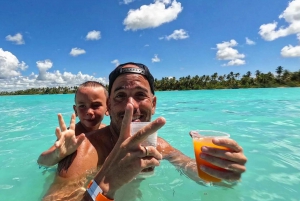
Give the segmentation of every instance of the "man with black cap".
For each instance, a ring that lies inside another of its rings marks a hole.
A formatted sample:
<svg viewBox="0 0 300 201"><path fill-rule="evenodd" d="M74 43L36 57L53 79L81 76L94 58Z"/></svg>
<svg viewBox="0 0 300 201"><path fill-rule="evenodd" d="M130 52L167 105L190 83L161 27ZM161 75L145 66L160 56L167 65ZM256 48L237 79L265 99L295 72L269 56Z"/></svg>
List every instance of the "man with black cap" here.
<svg viewBox="0 0 300 201"><path fill-rule="evenodd" d="M131 137L130 132L130 122L151 122L151 117L155 112L157 99L154 93L154 79L146 65L130 62L118 66L109 76L109 96L107 105L111 120L110 125L102 129L86 134L86 138L74 153L68 156L59 163L58 168L58 179L55 181L79 177L86 177L87 170L93 170L97 173L93 180L88 184L87 189L84 195L84 200L113 200L118 189L133 179L144 169L155 166L159 166L159 160L164 159L169 161L174 165L179 168L188 176L195 181L199 181L195 160L188 157L172 146L162 138L158 138L157 148L150 146L144 147L140 145L148 136L162 127L167 122L164 118L160 117L150 123ZM231 151L221 152L208 148L204 151L206 160L227 170L222 172L203 166L202 169L213 176L228 181L236 181L240 179L242 173L246 170L245 165L247 158L244 156L242 148L232 139L217 139L213 142L218 145L227 147ZM72 134L75 121L74 114L71 119L70 130L62 130L62 135ZM55 199L58 193L52 193L50 188L50 193L47 197L51 199ZM65 191L61 185L60 191ZM65 123L61 120L60 125Z"/></svg>

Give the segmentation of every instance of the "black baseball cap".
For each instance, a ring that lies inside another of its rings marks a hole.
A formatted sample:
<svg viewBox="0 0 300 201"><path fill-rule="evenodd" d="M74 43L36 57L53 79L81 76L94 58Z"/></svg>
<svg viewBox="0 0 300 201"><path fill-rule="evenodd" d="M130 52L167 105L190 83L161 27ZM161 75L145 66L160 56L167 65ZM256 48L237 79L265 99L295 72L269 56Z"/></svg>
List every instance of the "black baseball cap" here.
<svg viewBox="0 0 300 201"><path fill-rule="evenodd" d="M110 73L109 78L109 84L108 91L110 95L112 87L112 86L117 77L122 74L129 73L141 74L142 75L148 80L151 90L152 94L154 94L154 79L147 66L143 64L139 63L129 62L127 63L121 64L118 66ZM139 68L122 68L127 65L130 64L134 65Z"/></svg>

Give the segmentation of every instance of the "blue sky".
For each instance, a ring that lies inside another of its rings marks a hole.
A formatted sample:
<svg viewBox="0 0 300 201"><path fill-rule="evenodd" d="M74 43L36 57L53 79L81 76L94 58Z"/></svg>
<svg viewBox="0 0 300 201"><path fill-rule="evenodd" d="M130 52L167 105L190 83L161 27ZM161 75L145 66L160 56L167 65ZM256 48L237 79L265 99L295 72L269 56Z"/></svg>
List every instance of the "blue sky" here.
<svg viewBox="0 0 300 201"><path fill-rule="evenodd" d="M115 68L117 64L132 61L147 64L155 78L192 76L211 75L216 72L220 75L227 74L232 71L241 75L249 71L275 72L276 67L281 66L293 72L300 70L300 0L287 1L283 0L194 0L81 0L71 1L45 0L2 0L1 4L0 21L0 91L11 91L36 87L75 86L87 80L95 80L108 84L108 74Z"/></svg>

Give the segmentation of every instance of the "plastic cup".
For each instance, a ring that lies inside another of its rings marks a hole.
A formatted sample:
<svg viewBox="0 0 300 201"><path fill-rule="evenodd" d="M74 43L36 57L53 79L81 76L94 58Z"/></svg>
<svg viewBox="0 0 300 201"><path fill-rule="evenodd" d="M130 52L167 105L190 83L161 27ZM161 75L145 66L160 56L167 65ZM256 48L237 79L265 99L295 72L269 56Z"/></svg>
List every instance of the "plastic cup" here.
<svg viewBox="0 0 300 201"><path fill-rule="evenodd" d="M141 144L143 146L152 146L156 147L157 145L157 132L156 132L152 134L147 137ZM131 122L131 135L134 135L135 134L141 129L145 126L149 124L150 123L152 122Z"/></svg>
<svg viewBox="0 0 300 201"><path fill-rule="evenodd" d="M206 130L193 130L189 132L193 140L194 150L197 165L198 175L200 178L206 182L219 182L222 180L218 178L216 178L204 172L200 169L200 165L204 165L221 171L225 169L223 169L212 164L206 161L200 157L201 152L202 154L201 147L204 146L211 147L220 149L224 150L228 150L228 148L220 146L213 144L212 139L215 138L228 138L231 136L227 133L221 132L220 131Z"/></svg>
<svg viewBox="0 0 300 201"><path fill-rule="evenodd" d="M157 132L154 132L154 133L148 136L141 144L143 146L152 146L156 147L157 145ZM145 126L149 124L151 122L131 122L131 135L133 135L135 134L141 129ZM145 177L153 175L154 171L154 167L150 167L142 170L140 175L139 176Z"/></svg>

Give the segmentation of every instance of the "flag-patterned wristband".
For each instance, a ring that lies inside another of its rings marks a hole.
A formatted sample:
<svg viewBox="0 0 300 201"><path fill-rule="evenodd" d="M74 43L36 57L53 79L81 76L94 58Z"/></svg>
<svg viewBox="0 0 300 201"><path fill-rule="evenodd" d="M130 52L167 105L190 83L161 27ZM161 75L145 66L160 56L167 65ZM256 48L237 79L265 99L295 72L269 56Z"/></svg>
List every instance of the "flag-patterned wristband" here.
<svg viewBox="0 0 300 201"><path fill-rule="evenodd" d="M87 190L89 194L93 200L94 201L114 201L110 199L109 199L102 194L103 192L102 190L97 183L93 180L90 180L92 181L88 184L87 189Z"/></svg>

